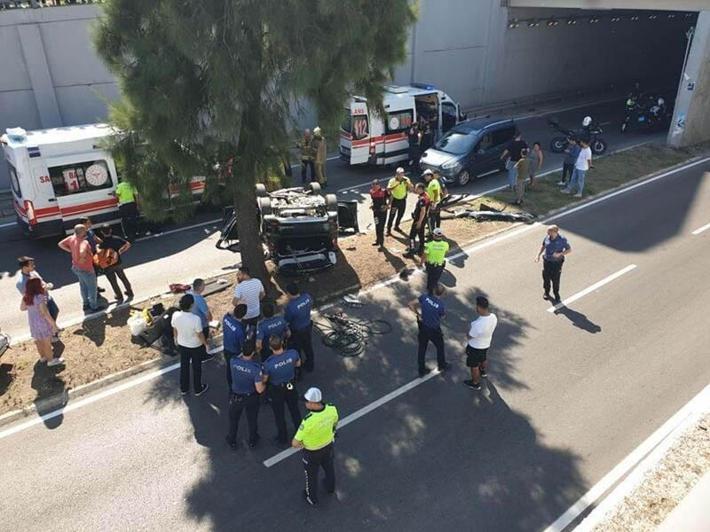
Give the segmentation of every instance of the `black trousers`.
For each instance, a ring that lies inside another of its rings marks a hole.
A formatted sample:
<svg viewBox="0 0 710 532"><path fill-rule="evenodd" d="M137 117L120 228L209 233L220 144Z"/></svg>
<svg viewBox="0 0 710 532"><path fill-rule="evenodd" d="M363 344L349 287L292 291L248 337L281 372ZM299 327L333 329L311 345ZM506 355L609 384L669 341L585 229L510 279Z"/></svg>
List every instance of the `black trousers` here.
<svg viewBox="0 0 710 532"><path fill-rule="evenodd" d="M563 163L561 182L562 181L566 183L569 183L572 174L574 170L574 164L570 163Z"/></svg>
<svg viewBox="0 0 710 532"><path fill-rule="evenodd" d="M305 488L306 494L314 503L318 503L318 477L319 469L322 467L325 473L325 488L328 493L333 493L335 489L334 456L334 447L332 443L323 448L313 451L303 450L302 460L305 473Z"/></svg>
<svg viewBox="0 0 710 532"><path fill-rule="evenodd" d="M138 226L138 215L139 215L137 206L135 202L130 202L119 205L119 211L122 221L123 234L127 239L132 240L137 236Z"/></svg>
<svg viewBox="0 0 710 532"><path fill-rule="evenodd" d="M316 176L314 162L311 158L311 160L301 160L301 173L302 183L305 184L316 179ZM307 171L310 167L310 179L307 177L308 173Z"/></svg>
<svg viewBox="0 0 710 532"><path fill-rule="evenodd" d="M421 374L425 371L425 360L426 350L430 341L435 347L437 352L437 364L439 369L443 369L446 364L444 346L443 335L440 327L435 329L426 326L422 323L418 321L418 369Z"/></svg>
<svg viewBox="0 0 710 532"><path fill-rule="evenodd" d="M222 352L224 357L226 368L226 379L228 384L228 388L231 394L233 378L232 380L231 366L230 363L232 358L238 356L238 353L231 352L226 350Z"/></svg>
<svg viewBox="0 0 710 532"><path fill-rule="evenodd" d="M127 278L122 265L118 264L104 270L104 273L108 280L114 292L115 297L118 299L123 299L122 292L118 283L117 278L120 279L128 295L132 295L133 293L131 285Z"/></svg>
<svg viewBox="0 0 710 532"><path fill-rule="evenodd" d="M436 228L441 227L441 216L440 209L431 209L428 214L427 218L427 222L429 227L429 231L432 232Z"/></svg>
<svg viewBox="0 0 710 532"><path fill-rule="evenodd" d="M314 368L314 353L312 343L312 322L307 327L299 330L293 330L291 338L292 338L293 347L298 350L304 363L303 364L303 368L307 371L312 371Z"/></svg>
<svg viewBox="0 0 710 532"><path fill-rule="evenodd" d="M230 397L229 408L229 431L227 437L229 443L235 443L237 435L239 422L243 411L246 411L247 422L249 433L249 444L255 444L259 438L257 425L259 406L259 396L256 392L250 395L240 395L231 393Z"/></svg>
<svg viewBox="0 0 710 532"><path fill-rule="evenodd" d="M416 220L413 220L409 235L410 245L410 250L419 254L422 254L424 251L425 235L426 229L426 220L424 220L420 228L416 228ZM416 239L418 239L418 244L415 245Z"/></svg>
<svg viewBox="0 0 710 532"><path fill-rule="evenodd" d="M560 297L559 290L560 292L560 281L562 266L564 261L558 261L544 260L542 276L543 276L543 285L544 293L549 295L550 289L550 285L552 285L554 296L559 299Z"/></svg>
<svg viewBox="0 0 710 532"><path fill-rule="evenodd" d="M302 419L299 408L299 400L298 393L295 387L290 390L284 385L270 385L268 392L273 410L277 431L278 440L284 443L288 442L287 431L285 417L285 408L287 406L296 431L300 425Z"/></svg>
<svg viewBox="0 0 710 532"><path fill-rule="evenodd" d="M384 235L385 225L387 218L387 212L380 211L374 213L375 224L376 234L376 243L380 245L384 245Z"/></svg>
<svg viewBox="0 0 710 532"><path fill-rule="evenodd" d="M190 389L189 375L190 377L190 365L192 365L193 382L194 390L199 392L202 388L202 363L205 353L205 348L202 346L195 348L190 348L178 345L178 350L180 353L180 386L182 392L188 392Z"/></svg>
<svg viewBox="0 0 710 532"><path fill-rule="evenodd" d="M445 268L445 264L439 265L435 265L430 263L426 263L427 285L427 290L432 293L437 286Z"/></svg>
<svg viewBox="0 0 710 532"><path fill-rule="evenodd" d="M394 223L395 228L399 229L401 221L405 212L406 206L406 195L405 198L399 199L392 199L387 222L387 230L390 232Z"/></svg>

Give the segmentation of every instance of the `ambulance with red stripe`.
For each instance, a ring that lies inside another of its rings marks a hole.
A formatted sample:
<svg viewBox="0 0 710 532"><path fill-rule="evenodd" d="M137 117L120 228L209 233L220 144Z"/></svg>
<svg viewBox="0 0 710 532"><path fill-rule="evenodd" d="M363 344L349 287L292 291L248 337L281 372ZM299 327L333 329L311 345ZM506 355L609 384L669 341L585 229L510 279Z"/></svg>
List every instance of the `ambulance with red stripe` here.
<svg viewBox="0 0 710 532"><path fill-rule="evenodd" d="M413 124L426 122L432 127L433 138L438 138L455 125L465 119L459 105L445 93L432 85L415 83L409 86L388 86L384 88L383 105L386 113L384 117L377 115L373 109L369 109L365 98L359 97L352 98L346 110L346 118L341 126L339 150L341 158L352 165L363 164L385 165L409 160L409 145L408 132Z"/></svg>
<svg viewBox="0 0 710 532"><path fill-rule="evenodd" d="M113 158L104 147L104 141L116 132L109 124L91 124L86 125L31 131L26 131L20 128L8 128L0 140L9 171L14 206L18 222L26 235L36 238L63 235L69 232L82 217L91 217L93 223L120 223L115 188L119 181ZM194 178L191 183L192 194L201 194L204 188L204 178Z"/></svg>

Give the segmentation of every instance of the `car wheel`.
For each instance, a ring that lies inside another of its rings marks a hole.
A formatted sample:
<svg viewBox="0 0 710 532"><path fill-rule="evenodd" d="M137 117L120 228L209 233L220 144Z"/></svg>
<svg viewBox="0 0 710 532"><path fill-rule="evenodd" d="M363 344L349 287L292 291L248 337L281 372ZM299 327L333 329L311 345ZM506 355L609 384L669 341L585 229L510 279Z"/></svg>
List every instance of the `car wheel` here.
<svg viewBox="0 0 710 532"><path fill-rule="evenodd" d="M567 141L566 137L555 137L551 140L550 145L550 150L554 153L562 153L566 149L567 145Z"/></svg>
<svg viewBox="0 0 710 532"><path fill-rule="evenodd" d="M468 170L463 170L458 174L456 182L458 186L464 186L470 182L471 176Z"/></svg>
<svg viewBox="0 0 710 532"><path fill-rule="evenodd" d="M596 155L600 155L604 153L606 151L607 147L607 143L603 140L598 138L593 141L591 147L592 152Z"/></svg>
<svg viewBox="0 0 710 532"><path fill-rule="evenodd" d="M267 197L258 197L257 200L259 211L262 217L272 214L271 199Z"/></svg>
<svg viewBox="0 0 710 532"><path fill-rule="evenodd" d="M267 197L268 193L265 185L261 183L257 183L255 187L257 197Z"/></svg>
<svg viewBox="0 0 710 532"><path fill-rule="evenodd" d="M328 212L336 212L337 214L338 207L338 203L337 198L335 194L326 194L325 196L325 200L326 208Z"/></svg>
<svg viewBox="0 0 710 532"><path fill-rule="evenodd" d="M319 183L317 182L310 182L308 186L308 189L313 193L311 194L317 195L321 194L321 187Z"/></svg>

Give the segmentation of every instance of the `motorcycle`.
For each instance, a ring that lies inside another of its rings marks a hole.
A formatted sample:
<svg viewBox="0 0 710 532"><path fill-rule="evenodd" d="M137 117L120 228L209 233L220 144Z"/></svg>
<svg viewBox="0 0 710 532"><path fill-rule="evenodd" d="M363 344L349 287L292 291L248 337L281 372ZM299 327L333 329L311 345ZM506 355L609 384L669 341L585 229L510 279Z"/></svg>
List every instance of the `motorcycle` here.
<svg viewBox="0 0 710 532"><path fill-rule="evenodd" d="M625 133L629 128L637 127L649 130L664 129L670 125L671 118L671 114L665 105L665 100L658 96L642 96L636 97L630 96L625 103L625 116L620 128L621 133Z"/></svg>
<svg viewBox="0 0 710 532"><path fill-rule="evenodd" d="M557 120L549 119L548 124L555 130L563 135L553 137L550 143L550 150L554 153L563 153L567 148L569 144L568 139L573 139L577 141L584 139L588 141L593 155L601 155L607 150L608 144L600 135L604 132L598 124L593 123L589 117L584 120L582 129L578 131L562 128Z"/></svg>

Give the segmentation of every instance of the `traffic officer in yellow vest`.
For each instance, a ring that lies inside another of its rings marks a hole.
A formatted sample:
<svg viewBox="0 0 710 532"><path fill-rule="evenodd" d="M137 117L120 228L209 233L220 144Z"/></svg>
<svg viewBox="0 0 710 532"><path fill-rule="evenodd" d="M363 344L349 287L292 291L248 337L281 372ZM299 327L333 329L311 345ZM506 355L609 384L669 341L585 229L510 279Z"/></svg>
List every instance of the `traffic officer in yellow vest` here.
<svg viewBox="0 0 710 532"><path fill-rule="evenodd" d="M431 201L427 222L429 229L429 233L432 234L434 229L441 226L440 205L443 198L442 186L438 174L428 169L422 174L427 184L426 187L426 191Z"/></svg>
<svg viewBox="0 0 710 532"><path fill-rule="evenodd" d="M395 231L402 232L400 224L406 209L407 193L413 189L411 181L405 174L404 168L398 167L395 172L395 176L388 181L387 190L391 198L387 223L387 236L393 235L391 231L394 223Z"/></svg>
<svg viewBox="0 0 710 532"><path fill-rule="evenodd" d="M303 449L302 461L304 466L306 480L303 495L307 503L313 506L318 505L318 475L320 467L324 469L326 491L332 494L335 490L334 455L333 443L335 439L336 428L339 418L337 409L334 405L322 402L322 392L317 388L311 387L304 396L306 408L310 411L303 419L298 430L293 439L292 447Z"/></svg>
<svg viewBox="0 0 710 532"><path fill-rule="evenodd" d="M138 210L136 200L136 190L133 185L125 181L121 181L116 187L115 192L118 202L119 211L122 221L122 227L124 235L128 240L133 240L137 234L137 230Z"/></svg>
<svg viewBox="0 0 710 532"><path fill-rule="evenodd" d="M443 239L443 232L441 228L435 228L433 231L433 239L425 244L424 249L424 257L427 276L427 290L431 293L433 293L438 284L445 267L445 257L449 250L449 243Z"/></svg>

